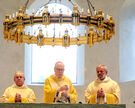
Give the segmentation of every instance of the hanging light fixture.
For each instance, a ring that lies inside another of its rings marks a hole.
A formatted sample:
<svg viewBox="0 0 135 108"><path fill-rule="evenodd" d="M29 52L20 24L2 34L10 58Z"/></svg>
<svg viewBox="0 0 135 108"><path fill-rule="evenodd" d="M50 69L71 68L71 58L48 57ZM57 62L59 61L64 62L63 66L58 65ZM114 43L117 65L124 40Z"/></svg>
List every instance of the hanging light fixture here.
<svg viewBox="0 0 135 108"><path fill-rule="evenodd" d="M30 0L27 0L27 1L23 9L19 9L19 10L18 14L17 12L15 17L14 13L12 17L7 14L6 13L5 19L3 23L4 27L4 36L5 40L13 40L17 43L19 44L23 43L32 44L37 44L38 46L49 45L60 45L66 47L70 46L71 45L76 45L87 44L90 46L91 46L96 42L100 42L104 40L106 42L108 42L112 37L115 33L115 24L113 18L112 20L112 16L107 15L107 18L105 19L101 9L100 9L97 11L96 12L93 6L89 0L87 0L88 5L89 9L88 10L87 15L84 15L84 12L82 8L82 12L79 12L77 5L74 5L71 0L69 0L73 5L73 11L72 15L65 15L61 13L56 15L51 15L49 11L47 9L47 4L48 4L53 0L49 0L49 2L45 4L46 9L43 11L42 15L39 15L35 16L33 11L31 15L28 15L27 12L26 8L29 1ZM68 33L68 30L65 30L65 34L63 36L59 37L49 37L45 35L42 33L42 29L40 29L38 34L37 35L37 36L30 35L30 33L26 34L25 31L25 27L28 26L32 26L36 24L42 24L46 26L53 23L58 23L60 24L69 23L75 26L84 25L88 27L89 29L89 31L84 33L86 34L84 36L70 37ZM60 2L62 1L60 0L59 0Z"/></svg>

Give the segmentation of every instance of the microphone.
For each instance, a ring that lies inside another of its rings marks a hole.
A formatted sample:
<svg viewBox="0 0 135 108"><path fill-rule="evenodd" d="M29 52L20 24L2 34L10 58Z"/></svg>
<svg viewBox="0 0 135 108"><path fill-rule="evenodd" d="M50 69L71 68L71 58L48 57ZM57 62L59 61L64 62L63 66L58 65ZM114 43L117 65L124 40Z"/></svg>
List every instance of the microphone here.
<svg viewBox="0 0 135 108"><path fill-rule="evenodd" d="M71 103L70 97L67 97L68 103Z"/></svg>
<svg viewBox="0 0 135 108"><path fill-rule="evenodd" d="M82 104L81 100L80 102L77 103Z"/></svg>

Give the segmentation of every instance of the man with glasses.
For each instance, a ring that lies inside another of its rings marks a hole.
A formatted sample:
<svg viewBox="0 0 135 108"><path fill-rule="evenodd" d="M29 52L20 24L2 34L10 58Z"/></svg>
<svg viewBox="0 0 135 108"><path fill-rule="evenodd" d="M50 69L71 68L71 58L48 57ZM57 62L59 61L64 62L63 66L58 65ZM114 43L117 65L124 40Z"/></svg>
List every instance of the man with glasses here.
<svg viewBox="0 0 135 108"><path fill-rule="evenodd" d="M113 80L109 77L107 77L107 73L108 73L107 69L105 65L99 65L99 67L98 65L96 69L97 73L97 79L88 85L88 87L85 92L85 101L86 103L95 104L119 104L120 102L120 89L118 84Z"/></svg>
<svg viewBox="0 0 135 108"><path fill-rule="evenodd" d="M32 103L36 101L36 98L34 93L32 89L29 88L25 85L24 84L25 78L23 73L19 71L17 71L14 75L14 82L16 83L6 89L1 99L1 102L8 103L18 103L16 102L23 103Z"/></svg>
<svg viewBox="0 0 135 108"><path fill-rule="evenodd" d="M76 103L77 99L77 96L76 91L72 84L72 83L64 74L64 64L61 62L56 62L54 69L54 75L52 75L48 78L45 80L44 89L44 98L43 102L46 103Z"/></svg>

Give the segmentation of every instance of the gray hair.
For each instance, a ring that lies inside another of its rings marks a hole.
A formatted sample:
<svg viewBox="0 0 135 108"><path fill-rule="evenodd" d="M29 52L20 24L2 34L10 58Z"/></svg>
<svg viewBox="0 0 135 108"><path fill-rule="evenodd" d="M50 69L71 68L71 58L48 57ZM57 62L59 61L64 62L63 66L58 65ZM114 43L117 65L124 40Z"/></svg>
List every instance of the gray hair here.
<svg viewBox="0 0 135 108"><path fill-rule="evenodd" d="M102 64L98 65L96 69L99 67L103 67L106 72L107 70L107 66L105 65L100 65Z"/></svg>

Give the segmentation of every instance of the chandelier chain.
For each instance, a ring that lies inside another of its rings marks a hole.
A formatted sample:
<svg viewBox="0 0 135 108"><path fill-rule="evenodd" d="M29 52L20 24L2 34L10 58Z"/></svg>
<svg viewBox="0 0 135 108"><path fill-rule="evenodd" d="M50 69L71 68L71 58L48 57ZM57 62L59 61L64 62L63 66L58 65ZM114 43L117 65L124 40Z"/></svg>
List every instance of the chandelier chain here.
<svg viewBox="0 0 135 108"><path fill-rule="evenodd" d="M91 6L89 3L91 1L87 0L88 6L92 17L92 13Z"/></svg>
<svg viewBox="0 0 135 108"><path fill-rule="evenodd" d="M88 2L92 8L93 10L94 12L95 10L95 8L92 4L90 0L88 0Z"/></svg>
<svg viewBox="0 0 135 108"><path fill-rule="evenodd" d="M27 8L27 6L29 2L29 0L27 0L23 8L23 12L24 14Z"/></svg>

